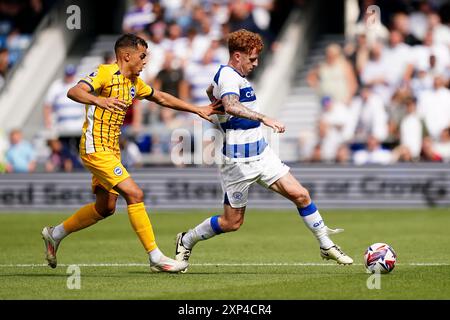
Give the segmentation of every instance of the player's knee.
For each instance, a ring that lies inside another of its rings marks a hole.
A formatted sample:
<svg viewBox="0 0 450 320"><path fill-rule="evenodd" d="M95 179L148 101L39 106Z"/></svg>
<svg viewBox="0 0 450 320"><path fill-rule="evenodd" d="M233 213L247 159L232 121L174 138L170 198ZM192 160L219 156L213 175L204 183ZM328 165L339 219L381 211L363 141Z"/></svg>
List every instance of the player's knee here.
<svg viewBox="0 0 450 320"><path fill-rule="evenodd" d="M114 214L115 212L115 206L113 207L108 206L108 207L103 208L99 213L101 216L105 218L110 216Z"/></svg>
<svg viewBox="0 0 450 320"><path fill-rule="evenodd" d="M225 220L224 219L222 228L224 232L231 232L236 231L240 228L243 223L243 219L239 218L235 218L237 219L231 219Z"/></svg>
<svg viewBox="0 0 450 320"><path fill-rule="evenodd" d="M115 212L116 207L116 203L115 202L111 202L107 204L102 206L96 207L98 214L104 218L105 218L114 214Z"/></svg>
<svg viewBox="0 0 450 320"><path fill-rule="evenodd" d="M134 189L127 193L127 203L130 204L139 203L144 201L144 194L141 188L135 188Z"/></svg>
<svg viewBox="0 0 450 320"><path fill-rule="evenodd" d="M291 191L290 194L290 196L291 200L297 204L297 206L299 206L303 207L309 204L311 200L308 190L305 188L301 187Z"/></svg>

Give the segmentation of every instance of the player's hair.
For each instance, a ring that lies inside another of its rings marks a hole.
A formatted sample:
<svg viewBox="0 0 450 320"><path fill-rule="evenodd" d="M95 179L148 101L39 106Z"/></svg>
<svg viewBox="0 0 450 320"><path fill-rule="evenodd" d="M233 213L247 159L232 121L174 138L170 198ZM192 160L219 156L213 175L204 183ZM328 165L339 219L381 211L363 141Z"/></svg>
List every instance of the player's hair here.
<svg viewBox="0 0 450 320"><path fill-rule="evenodd" d="M256 48L258 55L262 50L264 45L262 39L260 35L249 31L245 29L241 29L236 31L229 34L228 39L228 47L230 55L234 52L243 52L249 54Z"/></svg>
<svg viewBox="0 0 450 320"><path fill-rule="evenodd" d="M146 41L142 38L133 34L129 33L126 34L122 35L116 42L114 48L116 54L117 54L119 49L122 48L132 48L137 49L138 45L140 45L148 49L148 45Z"/></svg>

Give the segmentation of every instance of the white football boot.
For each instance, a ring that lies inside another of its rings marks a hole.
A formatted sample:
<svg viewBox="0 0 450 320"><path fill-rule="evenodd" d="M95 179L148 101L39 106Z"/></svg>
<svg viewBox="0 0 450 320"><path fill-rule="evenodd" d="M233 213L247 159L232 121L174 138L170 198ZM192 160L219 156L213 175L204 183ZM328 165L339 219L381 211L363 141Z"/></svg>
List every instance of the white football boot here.
<svg viewBox="0 0 450 320"><path fill-rule="evenodd" d="M335 260L338 264L349 265L353 263L353 259L344 253L339 246L335 245L331 247L326 249L321 247L320 250L320 254L323 259L330 260ZM324 229L324 233L325 231L328 236L330 235L339 233L344 231L344 229L331 229L325 226Z"/></svg>
<svg viewBox="0 0 450 320"><path fill-rule="evenodd" d="M187 263L190 257L191 253L191 252L193 250L185 248L182 242L182 239L186 232L181 232L183 233L178 233L176 237L176 244L175 259L180 262L185 262ZM187 272L187 268L181 272L183 273Z"/></svg>
<svg viewBox="0 0 450 320"><path fill-rule="evenodd" d="M45 253L48 264L51 268L56 268L57 264L56 252L57 252L60 241L55 240L52 236L52 234L54 227L50 227L46 226L48 227L44 227L41 233L45 246Z"/></svg>
<svg viewBox="0 0 450 320"><path fill-rule="evenodd" d="M188 263L184 261L180 262L170 258L166 256L162 256L159 262L157 263L152 263L150 260L150 267L151 271L156 272L162 272L175 273L182 272L187 269L188 265Z"/></svg>

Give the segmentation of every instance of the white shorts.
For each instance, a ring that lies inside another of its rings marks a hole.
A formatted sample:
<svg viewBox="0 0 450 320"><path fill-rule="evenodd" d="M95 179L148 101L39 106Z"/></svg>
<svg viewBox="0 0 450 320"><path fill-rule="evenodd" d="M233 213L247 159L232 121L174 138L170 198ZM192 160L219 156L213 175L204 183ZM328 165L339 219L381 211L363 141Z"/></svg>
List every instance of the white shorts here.
<svg viewBox="0 0 450 320"><path fill-rule="evenodd" d="M232 208L241 208L246 206L248 201L248 191L250 186L255 182L267 188L283 176L289 172L290 168L282 162L269 146L267 146L260 159L249 162L240 162L224 161L224 163L220 165L221 181L223 192L227 194L228 200Z"/></svg>

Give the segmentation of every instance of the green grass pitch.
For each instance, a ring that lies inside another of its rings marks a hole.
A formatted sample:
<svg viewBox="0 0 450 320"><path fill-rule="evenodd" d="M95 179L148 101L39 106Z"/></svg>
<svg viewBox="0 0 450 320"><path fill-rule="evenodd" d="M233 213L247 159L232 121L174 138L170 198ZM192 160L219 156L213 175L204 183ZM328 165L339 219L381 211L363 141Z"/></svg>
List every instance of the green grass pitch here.
<svg viewBox="0 0 450 320"><path fill-rule="evenodd" d="M448 209L413 210L340 210L321 210L328 227L342 227L346 232L334 236L333 240L356 260L353 266L341 266L320 259L318 245L295 211L260 211L248 209L244 224L238 232L221 235L198 244L194 249L189 270L187 274L172 274L150 273L147 257L124 212L120 212L88 229L72 234L63 241L58 252L58 268L51 269L45 265L40 231L44 225L55 225L70 214L28 214L8 213L0 214L0 299L145 299L160 300L233 299L289 300L312 299L450 299L450 232L450 213ZM159 246L166 255L174 256L174 238L176 234L203 221L211 212L202 211L181 213L157 211L150 214ZM394 248L398 255L397 265L391 274L381 275L379 289L367 289L368 276L363 265L363 255L366 247L375 242L386 242ZM80 289L68 289L68 265L78 265L80 269Z"/></svg>

